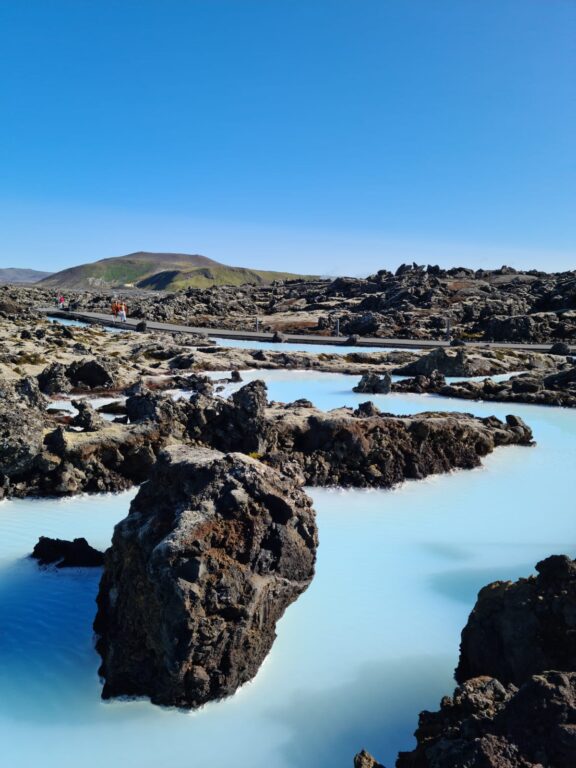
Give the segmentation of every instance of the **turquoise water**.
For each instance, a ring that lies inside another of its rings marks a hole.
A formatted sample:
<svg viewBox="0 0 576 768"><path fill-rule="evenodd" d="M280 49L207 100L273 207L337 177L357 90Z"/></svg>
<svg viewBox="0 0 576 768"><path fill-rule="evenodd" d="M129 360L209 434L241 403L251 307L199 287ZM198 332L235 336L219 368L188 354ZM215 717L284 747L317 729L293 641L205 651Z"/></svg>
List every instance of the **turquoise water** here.
<svg viewBox="0 0 576 768"><path fill-rule="evenodd" d="M3 764L15 768L121 767L214 768L351 768L353 753L365 746L391 768L397 750L410 748L419 710L436 706L441 696L451 690L460 632L480 586L496 578L513 578L530 573L537 560L556 551L574 555L574 504L571 480L576 462L576 411L516 405L513 410L531 424L538 442L537 448L501 448L487 459L483 468L409 483L392 491L312 490L320 533L317 575L311 587L278 624L278 640L255 680L232 698L192 714L160 709L145 702L101 703L91 628L99 574L83 571L41 572L26 557L40 534L68 537L84 535L96 546L107 546L115 522L126 514L132 493L61 501L17 501L0 503L0 730ZM366 396L352 394L350 377L278 371L253 374L268 381L272 399L294 400L305 395L323 408L362 402ZM424 396L389 395L372 397L384 411L412 413L428 409L465 410L481 415L509 413L511 406L456 401Z"/></svg>

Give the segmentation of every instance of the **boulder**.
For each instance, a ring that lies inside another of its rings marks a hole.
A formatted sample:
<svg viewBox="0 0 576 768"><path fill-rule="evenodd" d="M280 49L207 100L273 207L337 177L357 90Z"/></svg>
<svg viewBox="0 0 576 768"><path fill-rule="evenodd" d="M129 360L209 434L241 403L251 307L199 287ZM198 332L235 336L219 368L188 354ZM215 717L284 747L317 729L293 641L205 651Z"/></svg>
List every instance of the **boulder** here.
<svg viewBox="0 0 576 768"><path fill-rule="evenodd" d="M47 395L58 394L64 394L70 392L72 388L71 382L67 374L67 367L60 363L52 363L45 368L37 377L40 390Z"/></svg>
<svg viewBox="0 0 576 768"><path fill-rule="evenodd" d="M388 373L379 374L375 373L367 373L362 376L360 382L353 388L353 392L371 394L388 394L391 390L392 380Z"/></svg>
<svg viewBox="0 0 576 768"><path fill-rule="evenodd" d="M99 388L110 388L115 382L113 374L109 368L101 362L94 359L85 359L73 362L66 370L66 375L74 387L86 387L90 389Z"/></svg>
<svg viewBox="0 0 576 768"><path fill-rule="evenodd" d="M571 352L570 347L567 343L561 342L555 342L550 348L549 353L555 355L564 356L568 356Z"/></svg>
<svg viewBox="0 0 576 768"><path fill-rule="evenodd" d="M80 400L73 400L72 404L78 411L77 415L72 419L71 424L73 426L78 427L88 432L95 432L102 428L105 424L105 420L95 411L89 402Z"/></svg>
<svg viewBox="0 0 576 768"><path fill-rule="evenodd" d="M31 557L38 560L40 565L54 565L58 568L71 567L98 567L104 565L104 554L89 545L85 538L77 538L72 541L52 538L41 536L34 548Z"/></svg>
<svg viewBox="0 0 576 768"><path fill-rule="evenodd" d="M252 678L273 645L276 623L288 606L308 587L314 573L317 533L311 501L293 480L244 455L180 446L163 452L151 480L142 487L133 502L128 517L116 526L112 546L108 551L98 599L98 613L95 624L102 663L100 673L104 679L103 698L125 695L149 696L154 703L192 708L233 693L238 687Z"/></svg>

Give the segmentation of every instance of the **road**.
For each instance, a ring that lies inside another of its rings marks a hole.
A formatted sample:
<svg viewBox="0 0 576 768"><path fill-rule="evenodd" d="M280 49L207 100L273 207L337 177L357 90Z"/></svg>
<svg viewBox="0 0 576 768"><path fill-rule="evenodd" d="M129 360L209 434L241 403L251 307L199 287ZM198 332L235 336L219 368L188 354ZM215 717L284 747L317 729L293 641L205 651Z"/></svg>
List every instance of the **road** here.
<svg viewBox="0 0 576 768"><path fill-rule="evenodd" d="M273 333L180 325L146 320L148 330L200 334L215 338L268 342L272 341ZM76 312L60 311L50 307L38 307L39 311L51 316L91 323L100 323L113 327L122 327L133 331L141 319L129 319L123 324L113 322L111 314L88 312ZM362 337L353 345L369 348L387 347L405 349L424 349L450 346L447 341ZM286 338L286 343L299 343L342 346L346 344L346 337L323 336L312 334L283 334ZM550 344L504 343L500 342L478 342L484 347L537 352L549 352ZM571 353L576 353L576 346L570 346Z"/></svg>

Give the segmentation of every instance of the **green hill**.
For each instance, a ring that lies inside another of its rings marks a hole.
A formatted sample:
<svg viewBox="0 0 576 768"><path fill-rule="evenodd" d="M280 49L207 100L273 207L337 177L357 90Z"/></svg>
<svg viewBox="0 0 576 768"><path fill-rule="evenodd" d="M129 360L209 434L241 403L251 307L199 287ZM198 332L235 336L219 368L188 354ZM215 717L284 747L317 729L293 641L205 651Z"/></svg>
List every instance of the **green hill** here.
<svg viewBox="0 0 576 768"><path fill-rule="evenodd" d="M67 269L49 276L39 283L42 287L64 289L85 289L135 287L151 290L165 290L172 291L183 290L190 287L205 288L217 285L225 285L260 284L274 281L310 277L292 273L258 270L228 266L199 255L139 252L124 256L105 259Z"/></svg>

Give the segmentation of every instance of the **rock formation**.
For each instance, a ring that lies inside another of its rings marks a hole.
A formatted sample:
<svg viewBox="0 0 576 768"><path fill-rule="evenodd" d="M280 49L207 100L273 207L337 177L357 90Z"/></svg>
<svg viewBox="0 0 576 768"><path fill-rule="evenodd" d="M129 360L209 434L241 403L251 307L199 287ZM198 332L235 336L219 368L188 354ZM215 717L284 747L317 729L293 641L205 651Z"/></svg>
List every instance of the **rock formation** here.
<svg viewBox="0 0 576 768"><path fill-rule="evenodd" d="M536 564L538 575L514 582L496 582L483 588L462 635L460 659L455 675L460 684L452 697L444 697L438 712L422 711L416 733L417 746L412 752L400 753L396 766L400 768L572 768L576 763L576 562L565 556L552 556Z"/></svg>
<svg viewBox="0 0 576 768"><path fill-rule="evenodd" d="M489 675L497 678L503 683L521 684L531 676L546 670L576 671L576 562L564 556L552 556L536 564L538 575L514 582L495 582L483 588L479 593L477 602L462 633L460 659L455 678L460 682L479 675Z"/></svg>
<svg viewBox="0 0 576 768"><path fill-rule="evenodd" d="M371 394L386 394L390 392L392 383L390 375L386 373L382 374L372 373L362 375L360 382L353 388L353 392Z"/></svg>
<svg viewBox="0 0 576 768"><path fill-rule="evenodd" d="M477 677L467 681L457 688L453 697L444 697L439 713L423 712L420 716L419 725L416 735L418 746L413 752L400 754L396 764L397 768L573 768L576 763L576 673L549 671L529 678L519 689L512 685L505 687L496 679L489 677Z"/></svg>
<svg viewBox="0 0 576 768"><path fill-rule="evenodd" d="M31 557L37 560L40 565L54 565L58 568L71 567L97 567L104 565L104 554L89 545L85 538L77 538L72 541L57 539L41 536L34 548Z"/></svg>
<svg viewBox="0 0 576 768"><path fill-rule="evenodd" d="M105 678L103 696L144 695L159 704L192 707L229 695L255 675L275 639L275 625L286 609L306 588L313 577L317 538L314 515L309 498L299 488L297 483L245 455L178 447L163 453L151 480L143 486L133 502L128 517L116 526L112 546L108 551L99 596L95 629L99 636L97 647L102 657L101 675Z"/></svg>

